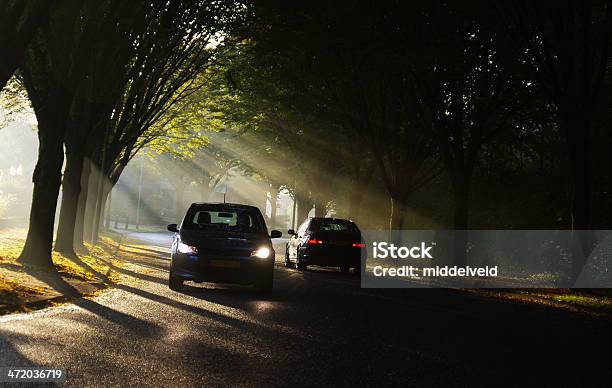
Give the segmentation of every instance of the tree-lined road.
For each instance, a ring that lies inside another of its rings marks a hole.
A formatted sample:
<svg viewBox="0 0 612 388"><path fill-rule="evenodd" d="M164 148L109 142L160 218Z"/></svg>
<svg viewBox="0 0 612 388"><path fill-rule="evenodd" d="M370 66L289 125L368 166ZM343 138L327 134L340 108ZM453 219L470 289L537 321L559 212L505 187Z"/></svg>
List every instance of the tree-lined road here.
<svg viewBox="0 0 612 388"><path fill-rule="evenodd" d="M361 290L358 278L317 268L304 272L283 268L281 261L282 252L278 252L273 294L257 294L247 287L187 284L184 294L170 291L167 284L169 234L132 234L150 247L135 263L134 271L123 271L139 280L125 283L94 298L28 314L11 315L0 318L0 366L47 366L68 368L68 386L106 385L204 386L385 385L536 385L535 377L549 384L609 385L611 381L608 357L602 357L612 346L612 322L541 307L489 300L452 290Z"/></svg>

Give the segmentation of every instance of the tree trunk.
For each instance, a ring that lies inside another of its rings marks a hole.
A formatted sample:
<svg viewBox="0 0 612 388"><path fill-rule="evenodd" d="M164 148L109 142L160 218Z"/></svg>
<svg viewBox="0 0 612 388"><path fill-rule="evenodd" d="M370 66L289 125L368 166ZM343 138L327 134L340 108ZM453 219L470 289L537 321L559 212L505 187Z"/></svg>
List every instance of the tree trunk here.
<svg viewBox="0 0 612 388"><path fill-rule="evenodd" d="M107 177L101 174L98 181L97 194L97 199L96 204L94 210L94 214L92 222L91 243L95 245L98 243L100 226L103 216L103 212L106 201L110 188L110 183Z"/></svg>
<svg viewBox="0 0 612 388"><path fill-rule="evenodd" d="M74 254L74 249L75 229L81 189L81 180L84 156L82 152L71 152L66 154L66 165L62 185L62 197L56 241L55 246L56 251L68 254Z"/></svg>
<svg viewBox="0 0 612 388"><path fill-rule="evenodd" d="M84 228L85 224L84 220L89 188L89 183L91 168L91 163L86 157L83 162L83 167L80 179L81 190L78 199L77 211L75 224L74 237L74 249L77 251L84 251L85 249L83 235L84 237Z"/></svg>
<svg viewBox="0 0 612 388"><path fill-rule="evenodd" d="M367 197L367 192L370 187L370 182L372 178L375 167L375 164L362 157L367 151L359 141L356 145L360 151L352 155L352 163L355 167L352 175L350 191L348 195L348 199L347 218L359 224L359 220L364 197Z"/></svg>
<svg viewBox="0 0 612 388"><path fill-rule="evenodd" d="M111 183L106 179L104 179L100 198L100 202L99 206L100 206L99 212L97 215L97 222L95 225L96 229L96 233L94 237L95 244L97 244L99 237L99 231L103 228L103 224L105 216L106 205L109 198L112 187Z"/></svg>
<svg viewBox="0 0 612 388"><path fill-rule="evenodd" d="M395 198L394 199L392 195L390 198L391 202L391 209L390 220L389 225L391 230L401 230L405 228L407 223L406 221L405 214L408 207L407 204L407 200L403 198Z"/></svg>
<svg viewBox="0 0 612 388"><path fill-rule="evenodd" d="M402 230L404 230L407 224L406 216L406 212L408 207L407 203L407 199L400 197L396 197L390 196L390 205L389 235L388 237L389 241L390 241L397 245L401 245L402 237Z"/></svg>
<svg viewBox="0 0 612 388"><path fill-rule="evenodd" d="M84 240L91 243L93 234L93 224L95 216L96 207L98 200L98 193L99 195L98 187L100 176L99 168L91 161L87 195L87 199L85 209L83 228Z"/></svg>
<svg viewBox="0 0 612 388"><path fill-rule="evenodd" d="M270 190L271 197L270 200L271 204L270 223L270 227L273 228L276 226L276 222L277 206L278 192L279 194L278 188L273 186Z"/></svg>
<svg viewBox="0 0 612 388"><path fill-rule="evenodd" d="M109 230L110 228L112 208L112 192L113 192L112 188L111 188L107 196L107 205L105 208L105 212L106 216L104 224L104 228L105 230Z"/></svg>
<svg viewBox="0 0 612 388"><path fill-rule="evenodd" d="M72 97L54 77L39 61L48 59L45 52L39 48L45 43L38 42L28 55L28 59L22 67L24 84L38 120L38 136L39 140L38 159L33 175L34 184L28 231L24 247L18 259L22 263L49 267L53 266L51 255L56 208L61 183L62 167L64 156L63 144L70 105Z"/></svg>
<svg viewBox="0 0 612 388"><path fill-rule="evenodd" d="M312 208L312 201L310 201L309 197L301 194L296 192L297 204L297 211L296 228L307 218L309 213Z"/></svg>
<svg viewBox="0 0 612 388"><path fill-rule="evenodd" d="M572 229L581 230L590 229L590 207L591 193L590 140L590 121L587 114L572 114L564 120L565 131L568 150L568 159L570 164L571 174L571 203Z"/></svg>
<svg viewBox="0 0 612 388"><path fill-rule="evenodd" d="M51 255L55 216L61 180L61 170L64 156L63 141L65 127L60 120L54 123L46 123L45 120L40 120L38 133L39 141L38 161L33 174L33 180L34 184L29 222L29 228L24 247L18 259L20 263L49 267L53 266Z"/></svg>
<svg viewBox="0 0 612 388"><path fill-rule="evenodd" d="M362 201L363 201L365 187L358 185L358 187L353 187L349 195L348 213L347 217L357 223L358 223L360 215Z"/></svg>
<svg viewBox="0 0 612 388"><path fill-rule="evenodd" d="M467 234L469 210L469 202L470 180L469 174L464 171L457 171L452 173L453 194L454 198L454 239L453 243L454 259L455 265L464 266L467 264Z"/></svg>
<svg viewBox="0 0 612 388"><path fill-rule="evenodd" d="M587 232L591 226L591 211L590 207L591 197L591 177L590 154L591 143L590 139L591 131L590 114L581 112L571 112L565 115L563 123L568 150L568 158L571 174L571 229L583 232L577 232L575 236L577 242L572 245L571 277L574 282L581 273L587 260L591 253L596 241L592 233Z"/></svg>
<svg viewBox="0 0 612 388"><path fill-rule="evenodd" d="M327 213L327 208L324 200L318 199L315 202L315 217L325 217Z"/></svg>
<svg viewBox="0 0 612 388"><path fill-rule="evenodd" d="M469 212L469 202L470 182L470 178L467 173L461 172L457 172L451 177L453 188L454 210L454 215L453 222L455 230L464 230L468 228Z"/></svg>

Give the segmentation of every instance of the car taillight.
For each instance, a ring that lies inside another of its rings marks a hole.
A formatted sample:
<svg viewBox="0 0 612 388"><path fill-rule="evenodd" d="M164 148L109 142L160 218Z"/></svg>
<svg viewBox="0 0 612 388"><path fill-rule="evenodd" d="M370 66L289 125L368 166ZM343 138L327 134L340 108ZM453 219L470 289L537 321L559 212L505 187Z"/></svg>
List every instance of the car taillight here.
<svg viewBox="0 0 612 388"><path fill-rule="evenodd" d="M363 243L353 243L352 246L355 247L361 248L365 248L365 244Z"/></svg>
<svg viewBox="0 0 612 388"><path fill-rule="evenodd" d="M307 242L308 245L318 245L323 244L323 241L321 240L313 239L309 239Z"/></svg>

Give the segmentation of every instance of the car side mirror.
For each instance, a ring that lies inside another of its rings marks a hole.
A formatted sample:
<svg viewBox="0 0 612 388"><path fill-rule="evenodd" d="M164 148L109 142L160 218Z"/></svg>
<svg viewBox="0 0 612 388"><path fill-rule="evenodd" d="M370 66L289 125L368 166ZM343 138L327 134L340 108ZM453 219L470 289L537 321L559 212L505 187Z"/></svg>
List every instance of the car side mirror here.
<svg viewBox="0 0 612 388"><path fill-rule="evenodd" d="M174 232L177 233L179 232L177 224L169 224L167 227L168 231Z"/></svg>
<svg viewBox="0 0 612 388"><path fill-rule="evenodd" d="M289 229L287 233L290 235L294 235L296 234L294 229Z"/></svg>
<svg viewBox="0 0 612 388"><path fill-rule="evenodd" d="M270 238L280 238L282 236L282 232L281 232L277 230L272 230L270 233Z"/></svg>

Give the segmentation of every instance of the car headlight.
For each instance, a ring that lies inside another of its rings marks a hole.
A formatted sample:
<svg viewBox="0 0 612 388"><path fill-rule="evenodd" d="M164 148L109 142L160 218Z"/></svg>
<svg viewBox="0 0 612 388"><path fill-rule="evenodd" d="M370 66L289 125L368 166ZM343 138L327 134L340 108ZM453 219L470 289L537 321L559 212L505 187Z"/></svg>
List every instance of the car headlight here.
<svg viewBox="0 0 612 388"><path fill-rule="evenodd" d="M252 252L252 256L256 256L256 257L264 259L269 257L271 253L271 250L267 247L262 247Z"/></svg>
<svg viewBox="0 0 612 388"><path fill-rule="evenodd" d="M177 250L179 253L188 254L197 254L197 252L198 252L196 247L185 244L181 242L178 242L177 246Z"/></svg>

